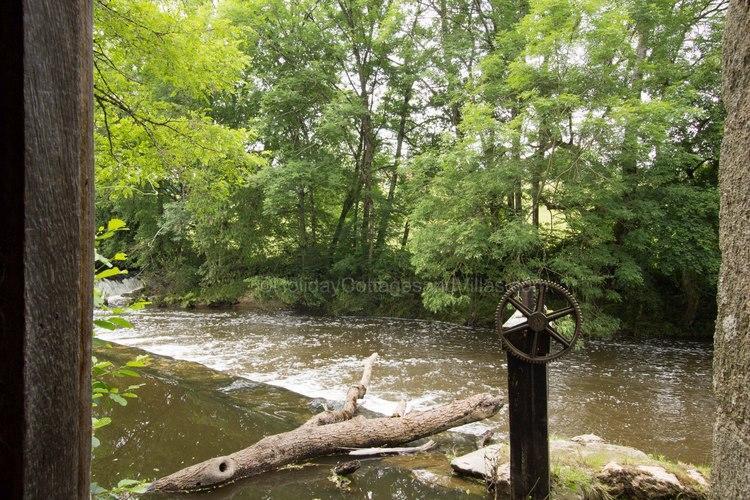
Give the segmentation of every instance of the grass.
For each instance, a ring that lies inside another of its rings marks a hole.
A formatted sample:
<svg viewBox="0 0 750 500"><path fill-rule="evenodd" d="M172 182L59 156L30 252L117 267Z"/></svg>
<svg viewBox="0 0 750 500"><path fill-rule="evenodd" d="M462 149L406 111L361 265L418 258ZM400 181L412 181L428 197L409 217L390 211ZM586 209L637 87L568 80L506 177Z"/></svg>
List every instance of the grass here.
<svg viewBox="0 0 750 500"><path fill-rule="evenodd" d="M674 474L681 483L697 492L706 493L705 488L688 475L688 470L695 469L707 479L710 472L708 467L698 466L672 461L661 455L651 455L645 460L625 455L617 456L610 452L603 451L589 455L577 454L559 454L553 457L551 465L551 480L558 495L564 498L568 496L596 500L609 500L613 498L609 492L609 488L599 480L597 476L607 463L614 461L623 467L643 465L659 466L668 472Z"/></svg>
<svg viewBox="0 0 750 500"><path fill-rule="evenodd" d="M609 500L613 498L609 493L607 487L599 482L594 471L586 467L557 464L551 464L551 480L553 484L553 488L561 497L568 493L576 497L582 497L586 499L599 500Z"/></svg>

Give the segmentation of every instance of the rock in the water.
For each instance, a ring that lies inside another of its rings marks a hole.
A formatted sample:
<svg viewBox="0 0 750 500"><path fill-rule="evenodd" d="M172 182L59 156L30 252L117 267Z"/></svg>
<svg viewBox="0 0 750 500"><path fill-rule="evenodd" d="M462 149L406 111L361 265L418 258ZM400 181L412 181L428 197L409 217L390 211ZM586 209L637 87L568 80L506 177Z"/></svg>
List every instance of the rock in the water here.
<svg viewBox="0 0 750 500"><path fill-rule="evenodd" d="M704 488L708 488L709 484L705 477L696 469L687 469L687 475L697 483Z"/></svg>
<svg viewBox="0 0 750 500"><path fill-rule="evenodd" d="M355 461L350 461L339 464L333 469L334 473L338 475L342 475L346 476L351 474L358 470L362 466L359 460L353 460Z"/></svg>
<svg viewBox="0 0 750 500"><path fill-rule="evenodd" d="M507 459L507 444L493 444L456 458L451 461L451 466L456 473L463 474L484 479L499 495L508 495L510 492L510 465Z"/></svg>
<svg viewBox="0 0 750 500"><path fill-rule="evenodd" d="M505 496L510 495L510 463L507 462L495 468L495 477L490 483L492 489L499 495Z"/></svg>
<svg viewBox="0 0 750 500"><path fill-rule="evenodd" d="M665 499L707 499L706 493L692 486L683 484L675 475L660 466L646 465L622 465L616 462L609 462L602 470L597 477L602 483L609 487L609 491L612 496L641 500L658 498Z"/></svg>
<svg viewBox="0 0 750 500"><path fill-rule="evenodd" d="M694 499L707 497L707 483L697 470L680 466L675 468L680 477L668 471L656 461L640 450L608 443L593 435L583 435L570 440L554 440L550 442L550 454L552 466L563 466L569 468L579 469L592 480L592 486L597 485L603 490L609 490L612 496L637 499L654 498L677 498ZM456 473L481 478L494 486L499 495L510 494L509 444L503 443L488 446L454 459L450 465ZM602 469L601 463L608 464Z"/></svg>
<svg viewBox="0 0 750 500"><path fill-rule="evenodd" d="M429 486L452 487L451 480L450 478L443 475L436 474L435 472L425 469L415 469L411 471L413 476L422 483Z"/></svg>
<svg viewBox="0 0 750 500"><path fill-rule="evenodd" d="M591 457L595 457L600 461L625 460L639 462L649 462L650 459L647 454L640 450L634 448L607 443L603 442L591 441L585 444L568 440L554 440L550 442L550 454L553 460L569 460L578 459L585 460Z"/></svg>
<svg viewBox="0 0 750 500"><path fill-rule="evenodd" d="M482 478L488 480L492 480L496 474L492 473L497 470L497 466L507 461L503 448L507 448L507 445L499 444L493 444L485 447L462 456L456 458L451 461L451 466L456 473Z"/></svg>
<svg viewBox="0 0 750 500"><path fill-rule="evenodd" d="M113 295L115 296L110 296L106 298L106 304L110 307L124 307L130 304L131 300L130 298L123 295Z"/></svg>
<svg viewBox="0 0 750 500"><path fill-rule="evenodd" d="M488 429L480 436L478 442L479 448L481 448L489 444L495 433L495 429Z"/></svg>
<svg viewBox="0 0 750 500"><path fill-rule="evenodd" d="M605 441L602 438L594 434L585 434L583 435L576 436L570 439L570 441L586 445L586 444L597 443L601 443Z"/></svg>

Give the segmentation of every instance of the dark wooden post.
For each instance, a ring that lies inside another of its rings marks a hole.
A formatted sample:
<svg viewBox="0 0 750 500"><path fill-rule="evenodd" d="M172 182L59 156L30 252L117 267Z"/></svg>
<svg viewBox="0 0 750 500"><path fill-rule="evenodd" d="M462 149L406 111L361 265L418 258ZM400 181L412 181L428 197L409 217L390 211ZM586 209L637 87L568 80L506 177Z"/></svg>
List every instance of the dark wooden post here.
<svg viewBox="0 0 750 500"><path fill-rule="evenodd" d="M532 364L517 357L508 352L507 356L508 378L508 395L511 489L511 498L515 500L528 499L545 499L549 497L549 456L547 399L548 393L546 364ZM532 351L531 341L532 336L526 331L515 334L514 343L527 353ZM538 350L545 353L549 351L549 337L545 335L540 338ZM534 309L529 288L521 293L527 308Z"/></svg>
<svg viewBox="0 0 750 500"><path fill-rule="evenodd" d="M0 4L0 43L4 63L0 67L0 214L0 349L3 358L0 364L0 488L3 498L88 498L89 492L91 423L90 418L90 358L93 256L92 58L92 0L3 0Z"/></svg>

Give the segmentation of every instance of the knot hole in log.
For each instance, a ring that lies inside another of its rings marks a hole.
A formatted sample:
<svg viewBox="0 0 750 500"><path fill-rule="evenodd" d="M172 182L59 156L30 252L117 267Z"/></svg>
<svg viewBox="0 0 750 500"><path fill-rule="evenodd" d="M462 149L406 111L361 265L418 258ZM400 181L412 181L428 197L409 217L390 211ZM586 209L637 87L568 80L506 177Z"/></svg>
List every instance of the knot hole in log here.
<svg viewBox="0 0 750 500"><path fill-rule="evenodd" d="M221 482L225 481L233 476L237 469L237 462L232 458L227 456L225 457L219 457L209 460L204 466L202 473L196 476L201 479L196 481L195 488L209 487Z"/></svg>

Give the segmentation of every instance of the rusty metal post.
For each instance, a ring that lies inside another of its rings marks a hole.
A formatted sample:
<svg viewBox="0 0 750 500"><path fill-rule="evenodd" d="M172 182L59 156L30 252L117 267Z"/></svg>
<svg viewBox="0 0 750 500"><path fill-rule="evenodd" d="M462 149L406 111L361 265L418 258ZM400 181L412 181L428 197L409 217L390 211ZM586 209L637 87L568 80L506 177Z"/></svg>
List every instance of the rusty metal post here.
<svg viewBox="0 0 750 500"><path fill-rule="evenodd" d="M496 314L496 327L502 338L504 347L507 351L511 497L515 500L528 499L540 500L548 498L550 493L548 425L548 384L546 363L564 355L572 349L580 333L581 313L577 302L570 292L558 284L546 281L518 283L510 287L498 306ZM560 326L556 321L567 323ZM575 328L570 328L572 319ZM509 317L509 309L514 311Z"/></svg>
<svg viewBox="0 0 750 500"><path fill-rule="evenodd" d="M548 413L547 409L548 391L547 364L532 364L507 352L510 459L511 495L512 500L533 499L545 499L549 497L550 488L549 469ZM532 335L525 331L513 334L518 346L531 353ZM522 294L523 302L529 309L533 308L531 290L524 290ZM545 336L540 341L539 350L545 355L549 349L549 337Z"/></svg>

